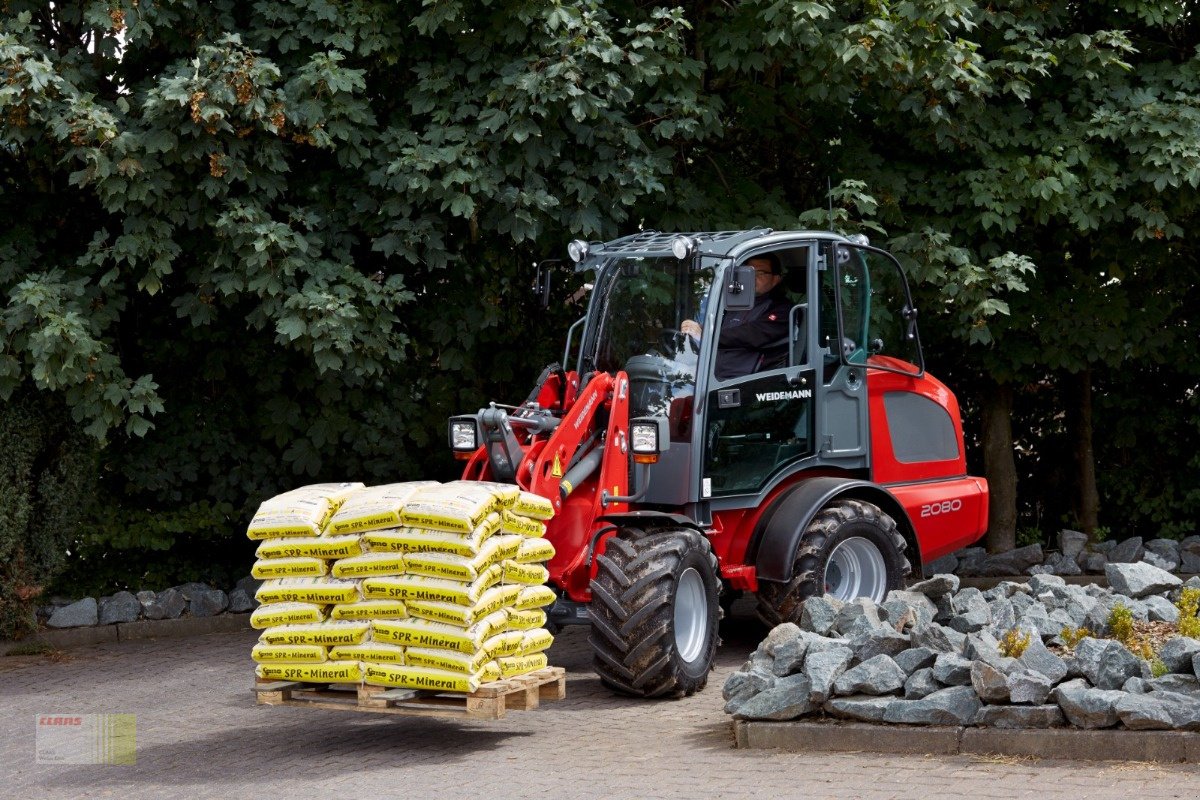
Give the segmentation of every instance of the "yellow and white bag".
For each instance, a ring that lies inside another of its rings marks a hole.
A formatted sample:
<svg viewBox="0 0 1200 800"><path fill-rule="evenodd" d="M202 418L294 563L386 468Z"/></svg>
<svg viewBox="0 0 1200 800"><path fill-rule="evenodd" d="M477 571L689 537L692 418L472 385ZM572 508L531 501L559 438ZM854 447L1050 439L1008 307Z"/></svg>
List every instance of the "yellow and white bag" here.
<svg viewBox="0 0 1200 800"><path fill-rule="evenodd" d="M473 582L489 567L503 560L505 551L504 542L494 536L486 542L474 557L437 552L425 553L409 553L404 556L406 574L445 578L462 582Z"/></svg>
<svg viewBox="0 0 1200 800"><path fill-rule="evenodd" d="M506 510L502 514L501 532L515 534L530 538L539 538L544 537L546 529L545 523L526 517L518 515Z"/></svg>
<svg viewBox="0 0 1200 800"><path fill-rule="evenodd" d="M385 643L369 641L354 645L338 645L329 649L329 658L333 660L368 661L376 663L405 664L405 647Z"/></svg>
<svg viewBox="0 0 1200 800"><path fill-rule="evenodd" d="M297 602L325 604L354 602L360 598L358 581L341 580L327 577L314 577L312 578L286 578L265 580L256 592L255 597L260 603Z"/></svg>
<svg viewBox="0 0 1200 800"><path fill-rule="evenodd" d="M357 644L363 641L371 628L371 623L364 621L351 621L337 620L303 625L286 625L265 629L260 636L260 642L272 645L293 645L302 644L327 646Z"/></svg>
<svg viewBox="0 0 1200 800"><path fill-rule="evenodd" d="M546 667L548 663L547 656L543 653L537 653L532 655L496 658L496 662L500 668L502 678L507 678L529 673Z"/></svg>
<svg viewBox="0 0 1200 800"><path fill-rule="evenodd" d="M330 483L305 486L270 498L262 503L248 526L247 537L253 540L287 537L315 537L321 534L335 510L351 495L363 488L363 483Z"/></svg>
<svg viewBox="0 0 1200 800"><path fill-rule="evenodd" d="M341 534L394 527L400 524L400 514L406 502L419 491L438 484L430 481L409 482L388 484L364 489L350 498L333 514L328 527L331 534Z"/></svg>
<svg viewBox="0 0 1200 800"><path fill-rule="evenodd" d="M552 559L556 552L552 544L544 538L523 538L520 543L518 551L511 559L522 564L544 563Z"/></svg>
<svg viewBox="0 0 1200 800"><path fill-rule="evenodd" d="M275 662L304 663L322 663L328 660L326 647L318 645L279 645L257 644L252 649L252 657L254 661L262 663Z"/></svg>
<svg viewBox="0 0 1200 800"><path fill-rule="evenodd" d="M282 558L260 559L253 566L251 572L252 577L259 579L265 579L295 577L314 577L327 575L329 565L323 560L318 558L298 557Z"/></svg>
<svg viewBox="0 0 1200 800"><path fill-rule="evenodd" d="M552 605L556 601L557 597L551 588L544 586L536 586L522 587L516 599L511 605L511 610L517 611L534 610Z"/></svg>
<svg viewBox="0 0 1200 800"><path fill-rule="evenodd" d="M474 654L468 654L450 650L429 648L409 647L406 651L406 663L411 666L426 667L470 675L478 674L492 658L483 648Z"/></svg>
<svg viewBox="0 0 1200 800"><path fill-rule="evenodd" d="M547 630L543 628L533 629L522 633L522 640L518 650L518 655L530 655L541 652L549 648L553 644L554 638L552 634Z"/></svg>
<svg viewBox="0 0 1200 800"><path fill-rule="evenodd" d="M252 612L250 619L251 626L256 629L263 629L282 625L316 623L324 621L326 616L323 606L311 603L289 602L280 602L260 606Z"/></svg>
<svg viewBox="0 0 1200 800"><path fill-rule="evenodd" d="M380 576L391 576L402 575L406 573L405 556L400 553L368 553L338 560L334 563L332 569L332 574L339 578L362 578Z"/></svg>
<svg viewBox="0 0 1200 800"><path fill-rule="evenodd" d="M367 599L397 599L406 601L426 600L455 603L466 606L476 605L483 593L501 581L502 573L501 565L493 565L486 570L473 582L465 583L448 579L414 575L394 577L376 577L363 579L362 588L363 596Z"/></svg>
<svg viewBox="0 0 1200 800"><path fill-rule="evenodd" d="M454 603L435 601L408 601L407 606L411 616L463 627L467 627L497 611L512 605L521 592L520 586L498 586L487 590L473 606L465 606Z"/></svg>
<svg viewBox="0 0 1200 800"><path fill-rule="evenodd" d="M468 675L430 668L362 662L364 682L370 685L405 688L439 692L473 693L479 686L498 677L498 670L491 670L486 668L476 675Z"/></svg>
<svg viewBox="0 0 1200 800"><path fill-rule="evenodd" d="M374 641L381 641L408 647L448 649L470 654L480 651L485 641L506 626L508 619L504 610L488 616L467 628L416 618L404 620L373 620L371 624L371 636Z"/></svg>
<svg viewBox="0 0 1200 800"><path fill-rule="evenodd" d="M545 612L538 610L517 610L510 608L505 610L507 617L507 629L525 631L544 627L547 620Z"/></svg>
<svg viewBox="0 0 1200 800"><path fill-rule="evenodd" d="M503 657L520 655L525 633L521 631L506 631L491 636L483 643L483 649L493 659Z"/></svg>
<svg viewBox="0 0 1200 800"><path fill-rule="evenodd" d="M330 619L338 620L404 619L409 616L407 606L403 601L395 600L380 600L376 599L334 605L330 612Z"/></svg>
<svg viewBox="0 0 1200 800"><path fill-rule="evenodd" d="M510 508L513 513L526 517L530 517L539 520L550 520L555 514L552 502L546 498L531 492L521 491L516 501Z"/></svg>
<svg viewBox="0 0 1200 800"><path fill-rule="evenodd" d="M359 661L328 661L321 664L273 663L259 663L256 668L256 675L261 679L318 682L323 683L361 683L363 676Z"/></svg>
<svg viewBox="0 0 1200 800"><path fill-rule="evenodd" d="M504 500L496 493L474 482L459 482L430 488L421 491L408 502L401 513L402 525L454 532L469 533L475 529L489 513L500 511L504 508Z"/></svg>
<svg viewBox="0 0 1200 800"><path fill-rule="evenodd" d="M355 535L330 536L324 535L314 538L299 537L262 540L256 551L257 558L264 559L303 557L326 559L344 558L360 554L362 550L359 537Z"/></svg>
<svg viewBox="0 0 1200 800"><path fill-rule="evenodd" d="M365 532L361 538L363 547L370 552L426 553L441 552L471 558L478 554L486 541L500 530L501 518L499 514L490 514L469 533L434 531L426 528L404 527Z"/></svg>
<svg viewBox="0 0 1200 800"><path fill-rule="evenodd" d="M522 564L512 560L505 560L502 565L502 579L505 584L541 585L549 581L549 573L546 567L536 564Z"/></svg>

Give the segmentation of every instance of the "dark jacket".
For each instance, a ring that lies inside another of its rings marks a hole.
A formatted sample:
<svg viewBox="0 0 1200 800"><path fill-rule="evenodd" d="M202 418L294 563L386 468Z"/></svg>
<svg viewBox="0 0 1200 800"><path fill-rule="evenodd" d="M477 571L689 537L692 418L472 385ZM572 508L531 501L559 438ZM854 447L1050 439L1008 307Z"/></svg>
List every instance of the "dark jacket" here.
<svg viewBox="0 0 1200 800"><path fill-rule="evenodd" d="M722 380L747 375L760 370L768 359L776 358L785 351L786 344L773 348L768 346L778 343L787 337L791 305L782 286L778 285L771 291L756 298L753 308L743 311L726 311L722 320L715 369L715 377Z"/></svg>

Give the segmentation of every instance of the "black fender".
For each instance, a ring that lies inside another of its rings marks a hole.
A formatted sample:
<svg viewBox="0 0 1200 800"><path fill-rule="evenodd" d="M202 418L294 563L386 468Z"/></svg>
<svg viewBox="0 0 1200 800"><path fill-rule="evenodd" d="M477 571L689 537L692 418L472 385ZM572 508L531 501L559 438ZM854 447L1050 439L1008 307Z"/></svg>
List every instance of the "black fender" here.
<svg viewBox="0 0 1200 800"><path fill-rule="evenodd" d="M585 564L586 563L590 568L599 539L605 534L625 526L686 528L695 530L703 535L707 534L706 529L691 518L684 515L647 510L616 512L597 517L595 521L609 523L595 530L590 540Z"/></svg>
<svg viewBox="0 0 1200 800"><path fill-rule="evenodd" d="M761 518L752 537L748 559L754 558L757 579L778 582L791 581L795 556L802 536L818 512L835 500L849 498L872 503L893 518L908 545L906 554L916 575L921 575L920 549L916 539L914 526L900 502L884 488L868 481L826 475L802 481L780 496Z"/></svg>

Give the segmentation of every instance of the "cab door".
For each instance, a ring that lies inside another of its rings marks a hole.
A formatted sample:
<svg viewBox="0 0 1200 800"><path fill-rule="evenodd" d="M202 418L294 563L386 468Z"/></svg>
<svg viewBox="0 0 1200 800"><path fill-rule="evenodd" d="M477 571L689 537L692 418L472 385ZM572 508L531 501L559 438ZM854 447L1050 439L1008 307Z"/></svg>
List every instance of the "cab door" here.
<svg viewBox="0 0 1200 800"><path fill-rule="evenodd" d="M758 494L781 470L815 453L814 400L817 371L810 358L809 305L809 276L816 264L816 243L806 242L773 251L782 260L783 284L791 305L786 338L776 343L763 367L750 374L720 380L712 373L717 348L710 359L703 448L702 499Z"/></svg>

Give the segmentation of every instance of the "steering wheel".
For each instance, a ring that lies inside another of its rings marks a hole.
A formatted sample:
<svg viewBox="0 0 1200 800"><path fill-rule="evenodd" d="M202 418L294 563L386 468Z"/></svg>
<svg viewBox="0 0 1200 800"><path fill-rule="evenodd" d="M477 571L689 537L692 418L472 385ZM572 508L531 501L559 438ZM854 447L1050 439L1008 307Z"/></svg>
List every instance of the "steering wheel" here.
<svg viewBox="0 0 1200 800"><path fill-rule="evenodd" d="M684 346L689 346L692 353L698 355L699 351L699 345L693 337L676 329L664 328L660 334L660 341L663 345L667 354L672 355L686 351Z"/></svg>

